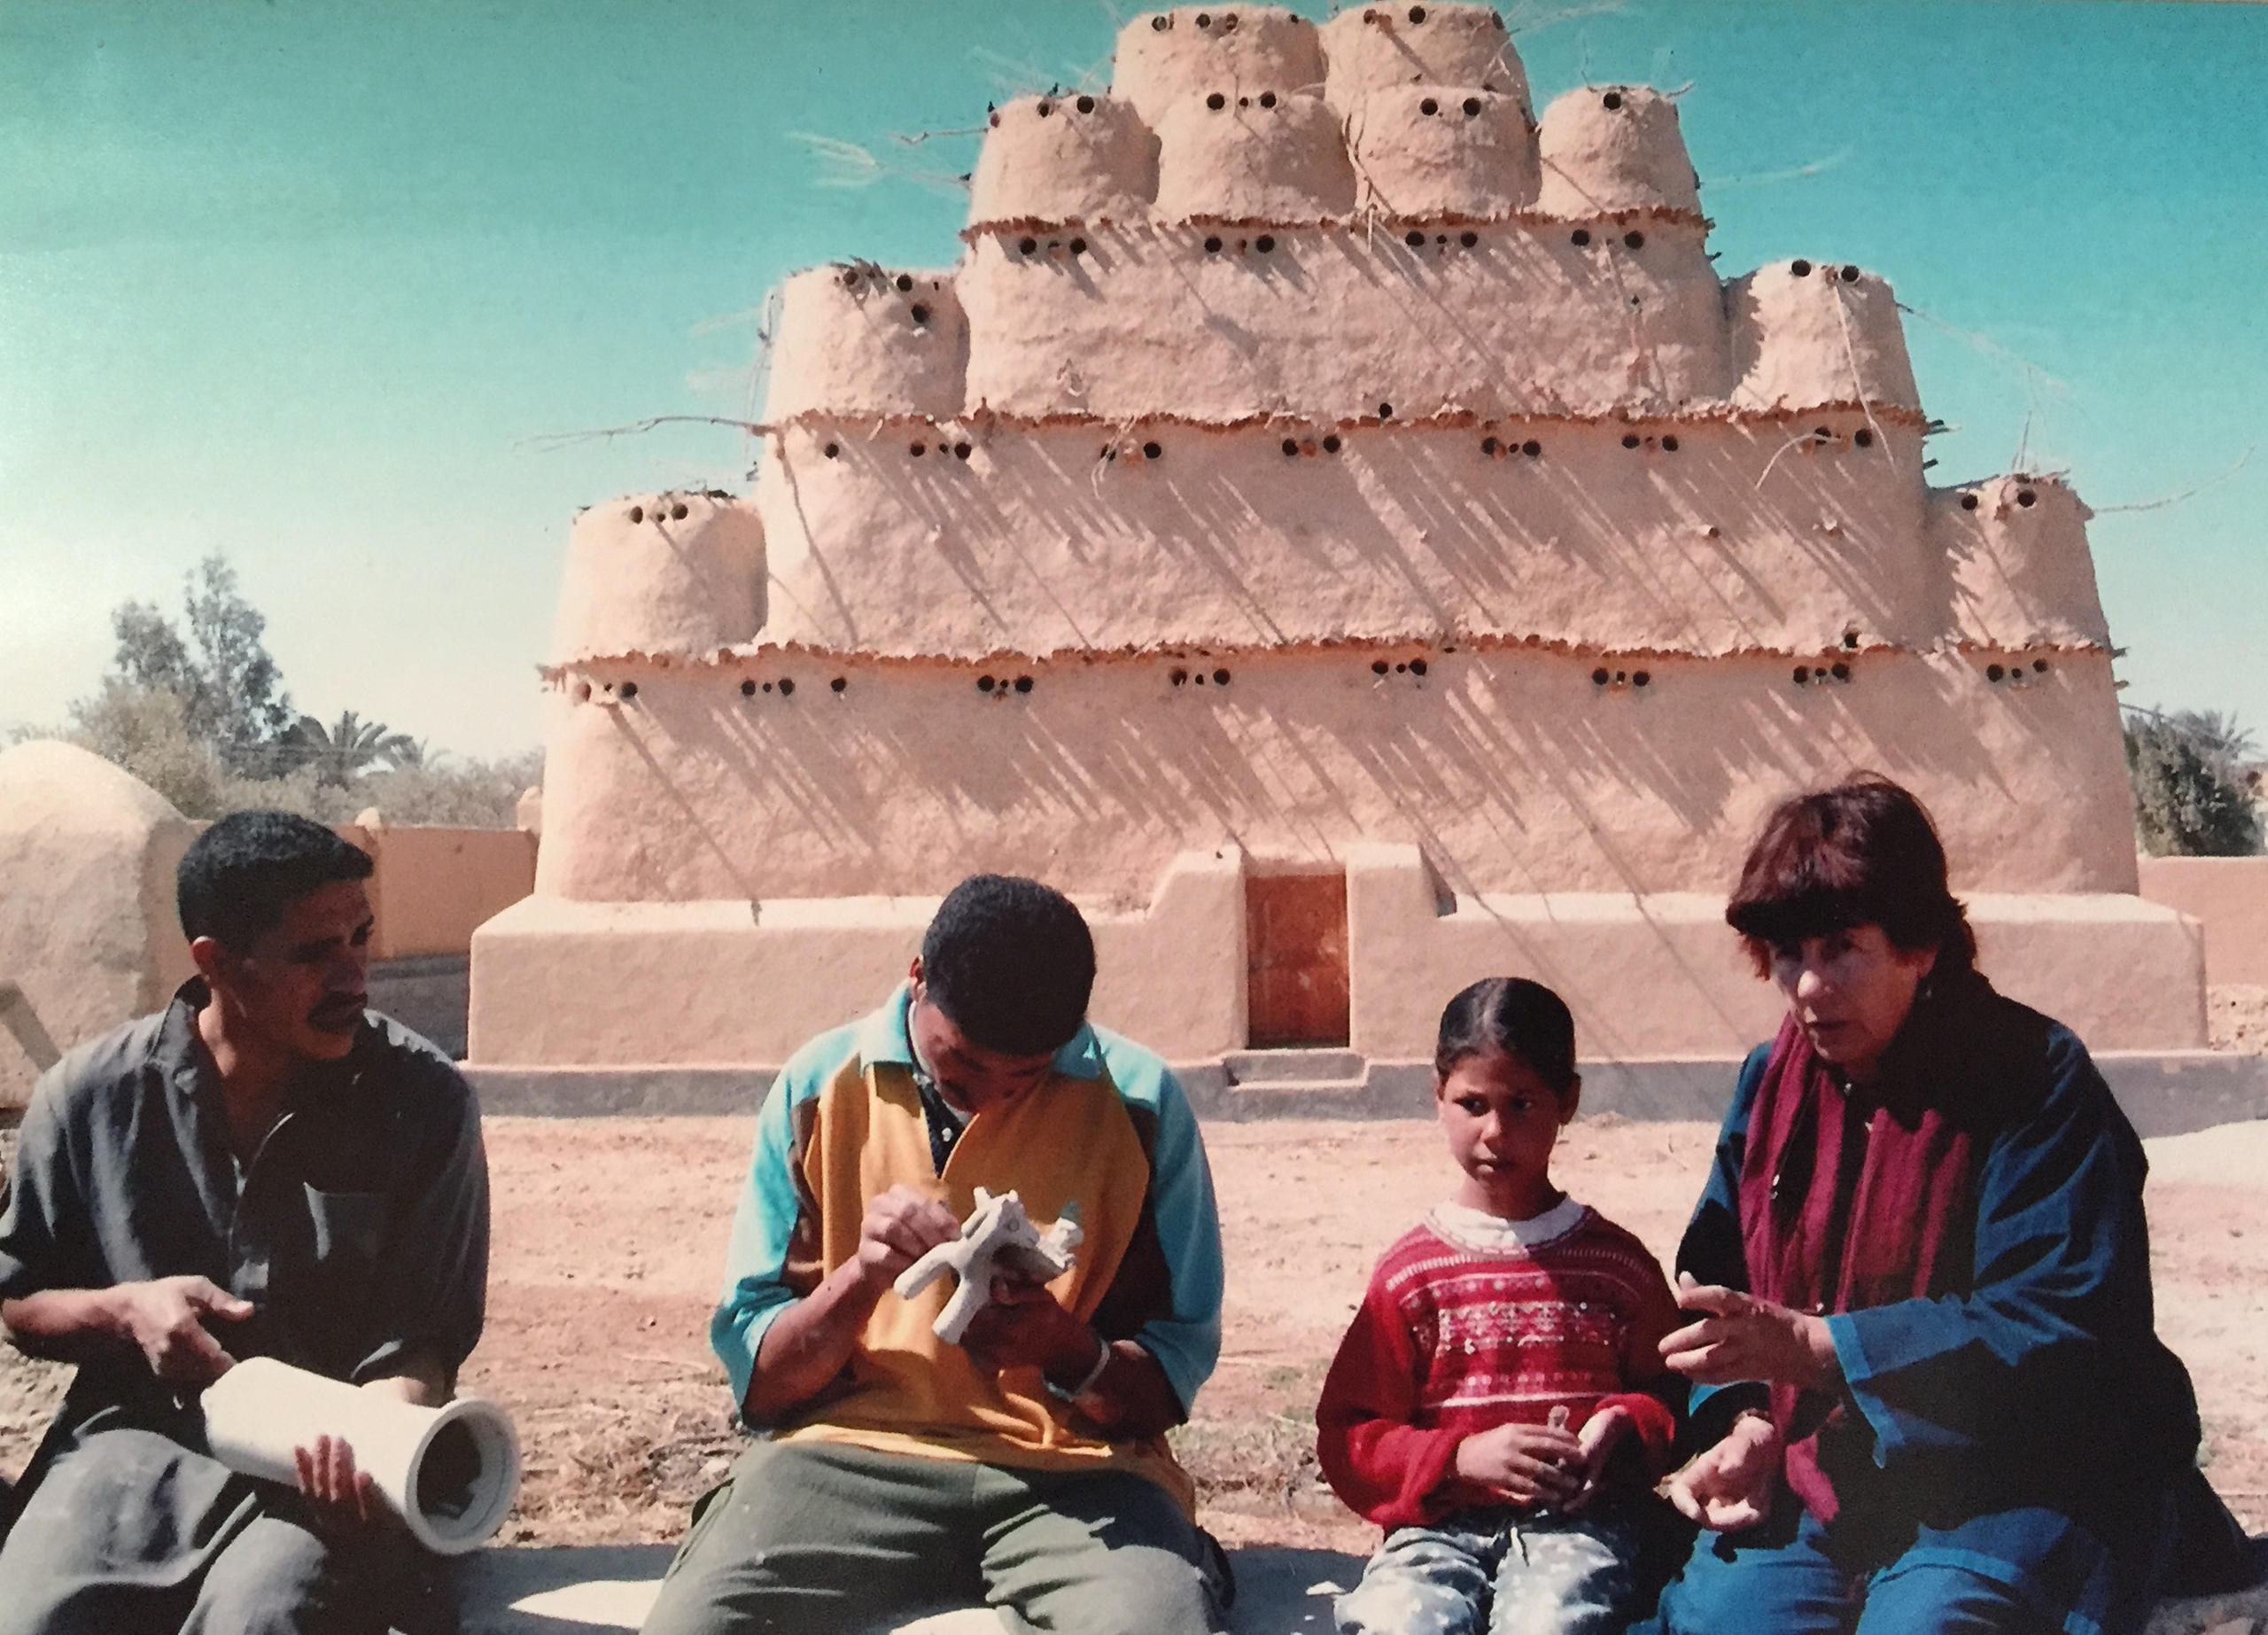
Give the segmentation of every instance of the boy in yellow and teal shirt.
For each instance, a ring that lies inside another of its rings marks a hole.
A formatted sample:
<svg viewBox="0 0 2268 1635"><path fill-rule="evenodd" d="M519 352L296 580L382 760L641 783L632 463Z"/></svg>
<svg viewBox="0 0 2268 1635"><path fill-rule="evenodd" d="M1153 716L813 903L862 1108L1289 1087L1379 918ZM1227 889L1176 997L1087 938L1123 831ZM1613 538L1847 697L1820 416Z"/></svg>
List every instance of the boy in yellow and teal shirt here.
<svg viewBox="0 0 2268 1635"><path fill-rule="evenodd" d="M907 982L866 1018L815 1039L791 1059L764 1105L711 1333L747 1423L769 1433L703 1503L647 1628L649 1635L748 1629L853 1629L902 1621L927 1607L982 1600L1012 1608L1038 1627L1179 1632L1219 1631L1222 1589L1213 1552L1191 1519L1192 1486L1165 1444L1218 1357L1222 1263L1217 1220L1197 1123L1173 1074L1155 1055L1084 1021L1094 968L1091 938L1072 904L1037 882L981 875L963 883L940 907ZM902 1300L889 1285L921 1253L956 1236L978 1188L1017 1191L1033 1220L1075 1215L1084 1234L1073 1268L1045 1286L1002 1277L958 1346L932 1334L951 1281Z"/></svg>

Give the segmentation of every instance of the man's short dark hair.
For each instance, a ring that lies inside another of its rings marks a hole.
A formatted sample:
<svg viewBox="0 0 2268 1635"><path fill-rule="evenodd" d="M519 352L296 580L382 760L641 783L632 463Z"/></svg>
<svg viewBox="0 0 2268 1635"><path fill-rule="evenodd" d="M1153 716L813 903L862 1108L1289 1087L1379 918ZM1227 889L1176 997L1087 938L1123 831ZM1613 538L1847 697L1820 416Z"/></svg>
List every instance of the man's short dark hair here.
<svg viewBox="0 0 2268 1635"><path fill-rule="evenodd" d="M177 909L185 937L210 937L232 952L241 954L265 931L281 923L291 901L328 884L369 878L375 867L369 855L316 821L281 811L256 810L233 814L211 825L189 848L177 870Z"/></svg>
<svg viewBox="0 0 2268 1635"><path fill-rule="evenodd" d="M1076 907L1064 895L1030 878L980 874L964 880L944 899L924 937L920 954L928 996L975 1045L1008 1055L1028 1057L1053 1052L1072 1039L1084 1023L1096 968L1091 934Z"/></svg>
<svg viewBox="0 0 2268 1635"><path fill-rule="evenodd" d="M1944 977L1973 966L1977 946L1962 906L1949 891L1946 856L1929 813L1910 790L1878 774L1860 774L1837 787L1794 797L1775 810L1750 853L1725 915L1742 938L1759 975L1770 975L1772 949L1868 923L1878 924L1892 945L1907 952L1937 951L1936 972Z"/></svg>

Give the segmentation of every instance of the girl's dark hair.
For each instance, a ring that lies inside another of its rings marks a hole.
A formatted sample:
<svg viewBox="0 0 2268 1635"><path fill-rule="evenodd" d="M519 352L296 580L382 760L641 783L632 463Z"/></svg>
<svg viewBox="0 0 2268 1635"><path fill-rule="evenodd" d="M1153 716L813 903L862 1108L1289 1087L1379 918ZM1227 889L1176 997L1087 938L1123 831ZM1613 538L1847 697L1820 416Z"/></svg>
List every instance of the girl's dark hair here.
<svg viewBox="0 0 2268 1635"><path fill-rule="evenodd" d="M1445 1078L1464 1059L1499 1050L1524 1063L1556 1094L1564 1095L1576 1084L1574 1023L1565 1004L1553 990L1526 978L1496 977L1476 982L1457 993L1445 1008L1441 1020L1434 1063L1437 1074Z"/></svg>
<svg viewBox="0 0 2268 1635"><path fill-rule="evenodd" d="M1775 811L1750 852L1726 911L1726 919L1741 936L1759 976L1769 976L1772 949L1865 924L1878 924L1892 945L1907 952L1938 951L1937 975L1948 976L1973 968L1977 946L1963 907L1949 891L1946 853L1927 810L1910 791L1879 774L1861 774L1836 787L1792 798Z"/></svg>

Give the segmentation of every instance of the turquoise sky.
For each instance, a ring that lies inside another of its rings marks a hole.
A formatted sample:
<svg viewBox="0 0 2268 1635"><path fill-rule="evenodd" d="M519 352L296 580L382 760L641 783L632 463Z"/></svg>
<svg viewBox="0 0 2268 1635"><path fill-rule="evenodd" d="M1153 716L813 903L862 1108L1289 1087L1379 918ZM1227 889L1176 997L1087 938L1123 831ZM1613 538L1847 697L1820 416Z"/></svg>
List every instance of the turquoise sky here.
<svg viewBox="0 0 2268 1635"><path fill-rule="evenodd" d="M236 561L299 705L326 716L349 706L463 753L503 752L537 741L536 688L569 519L578 507L634 487L743 481L751 453L736 432L696 427L556 447L549 436L670 413L745 413L762 296L787 270L849 253L913 266L951 261L985 101L1106 75L1117 18L1099 0L832 4L345 0L6 0L0 24L0 724L56 720L108 662L108 610L128 596L175 602L183 570L216 548ZM2244 5L1636 0L1617 7L1508 7L1539 101L1589 79L1689 85L1680 110L1727 272L1791 253L1864 262L1897 286L1926 403L1958 430L1930 443L1939 481L2031 465L2067 468L2099 513L2092 539L2131 702L2229 709L2268 728L2268 676L2252 644L2268 630L2268 12ZM826 159L814 137L865 150L877 164Z"/></svg>

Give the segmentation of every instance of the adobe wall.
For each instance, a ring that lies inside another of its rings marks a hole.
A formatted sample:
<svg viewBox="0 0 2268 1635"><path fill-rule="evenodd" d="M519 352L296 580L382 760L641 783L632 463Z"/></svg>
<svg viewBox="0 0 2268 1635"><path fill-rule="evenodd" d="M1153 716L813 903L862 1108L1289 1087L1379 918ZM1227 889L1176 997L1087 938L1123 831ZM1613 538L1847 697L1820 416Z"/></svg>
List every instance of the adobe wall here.
<svg viewBox="0 0 2268 1635"><path fill-rule="evenodd" d="M966 332L965 381L948 377L953 343L889 326L866 307L857 323L832 323L799 300L784 308L766 417L775 422L811 409L950 414L981 407L1014 416L1175 414L1196 420L1234 420L1271 411L1340 420L1372 417L1381 401L1405 420L1447 412L1588 416L1666 414L1704 404L1806 407L1869 401L1884 417L1913 417L1917 407L1891 293L1881 279L1809 274L1810 304L1762 302L1719 284L1699 222L1681 216L1584 226L1528 219L1456 226L1385 221L1324 227L1271 221L1244 228L1161 224L977 232L954 282ZM789 281L790 295L838 276L824 268ZM888 391L864 381L894 373L910 384Z"/></svg>
<svg viewBox="0 0 2268 1635"><path fill-rule="evenodd" d="M1802 655L1843 645L2108 645L2083 530L2085 510L2061 481L2023 478L1935 492L1920 482L1921 437L1900 426L1875 432L1857 411L1816 411L1799 422L1394 425L1325 433L1301 423L1224 431L1183 426L807 425L788 431L752 503L764 520L768 640L905 657L1368 640L1497 638L1713 655L1762 649ZM595 509L583 526L618 526L619 504Z"/></svg>
<svg viewBox="0 0 2268 1635"><path fill-rule="evenodd" d="M586 1067L776 1069L811 1033L861 1015L905 972L936 898L586 904L535 896L507 911L477 933L472 1021L473 1058L487 1066L527 1069ZM1774 990L1753 975L1723 920L1721 893L1452 892L1415 845L1360 844L1348 847L1352 1047L1375 1066L1428 1059L1440 1008L1450 994L1482 975L1522 974L1550 983L1569 999L1586 1062L1727 1061L1773 1033L1783 1009ZM2002 990L2056 1014L2095 1051L2194 1049L2205 1041L2196 923L2171 910L2119 895L1970 893L1983 967ZM1099 970L1091 1014L1181 1063L1210 1063L1246 1045L1245 879L1257 860L1229 846L1177 856L1146 903L1082 902L1096 933Z"/></svg>
<svg viewBox="0 0 2268 1635"><path fill-rule="evenodd" d="M0 751L0 980L18 983L34 1023L17 1007L0 1032L0 1106L21 1105L37 1076L16 1030L34 1031L61 1051L159 1008L193 971L175 905L175 870L198 829L155 791L92 752L60 742L34 741Z"/></svg>
<svg viewBox="0 0 2268 1635"><path fill-rule="evenodd" d="M532 896L484 925L475 937L470 1055L485 1065L778 1066L812 1034L866 1013L904 977L942 893L914 897L855 896L822 901L585 903ZM1097 946L1099 971L1091 1011L1096 1019L1184 1060L1205 1060L1243 1047L1246 1036L1243 868L1240 854L1229 848L1174 857L1143 900L1131 904L1084 903Z"/></svg>
<svg viewBox="0 0 2268 1635"><path fill-rule="evenodd" d="M2268 857L2143 857L2139 861L2140 894L2148 899L2195 917L2203 928L2205 979L2211 984L2268 985Z"/></svg>
<svg viewBox="0 0 2268 1635"><path fill-rule="evenodd" d="M914 664L763 648L724 665L595 664L558 673L538 890L578 900L678 900L940 894L973 869L1035 872L1100 900L1140 903L1177 852L1235 844L1257 855L1325 861L1363 840L1421 843L1459 891L1686 891L1725 883L1764 815L1787 791L1867 767L1906 779L1938 814L1966 890L2132 891L2135 878L2128 803L2107 653L1852 652L1831 658L1599 657L1532 647L1397 646Z"/></svg>
<svg viewBox="0 0 2268 1635"><path fill-rule="evenodd" d="M1352 1047L1376 1062L1426 1058L1442 1003L1467 984L1490 975L1521 974L1546 983L1568 999L1584 1060L1739 1056L1776 1031L1786 1008L1775 988L1758 977L1724 921L1725 892L1480 894L1450 891L1417 846L1371 845L1350 848L1348 858ZM1966 907L1978 938L1978 965L2002 992L2056 1016L2095 1051L2200 1049L2206 1043L2202 946L2195 921L2131 896L2072 892L2026 894L1965 891ZM1948 837L1958 871L1962 849Z"/></svg>
<svg viewBox="0 0 2268 1635"><path fill-rule="evenodd" d="M626 496L580 513L571 532L550 651L558 658L635 652L703 652L751 639L764 622L765 544L761 525L751 510L719 494L665 492ZM585 526L595 509L605 526Z"/></svg>
<svg viewBox="0 0 2268 1635"><path fill-rule="evenodd" d="M476 927L534 890L537 837L526 830L346 825L336 832L372 856L376 868L369 884L376 923L370 952L374 962L467 953Z"/></svg>

